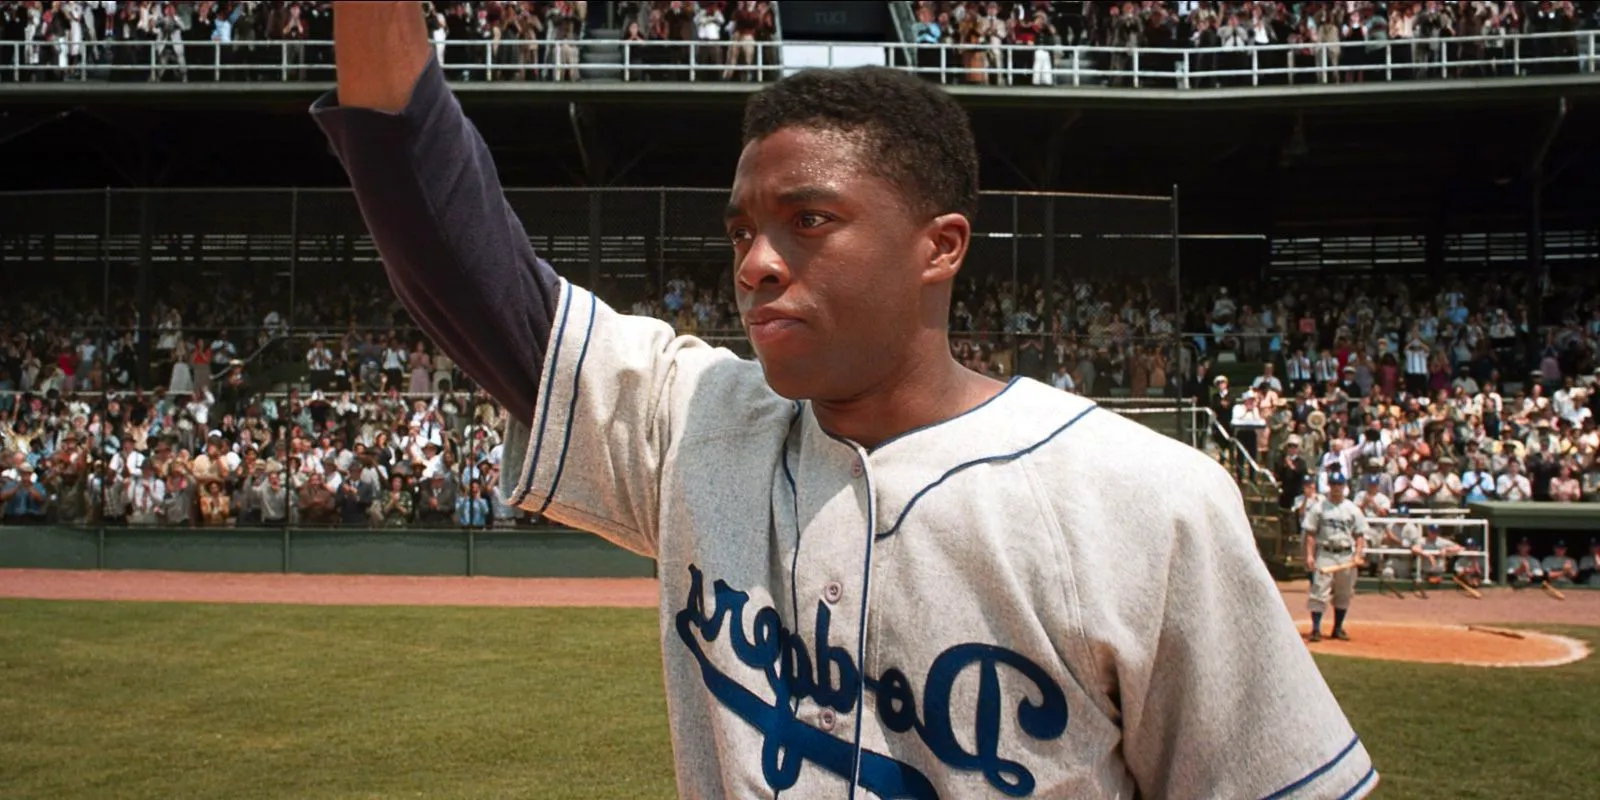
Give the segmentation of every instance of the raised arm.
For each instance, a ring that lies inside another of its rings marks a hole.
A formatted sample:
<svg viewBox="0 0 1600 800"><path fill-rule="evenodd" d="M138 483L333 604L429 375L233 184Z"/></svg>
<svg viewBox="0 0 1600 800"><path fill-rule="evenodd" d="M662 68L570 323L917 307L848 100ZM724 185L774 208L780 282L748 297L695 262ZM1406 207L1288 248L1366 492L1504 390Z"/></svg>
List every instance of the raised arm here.
<svg viewBox="0 0 1600 800"><path fill-rule="evenodd" d="M314 103L312 111L349 175L358 205L382 258L393 290L428 336L517 420L532 420L544 357L558 298L558 278L550 266L535 255L524 229L507 203L487 147L450 92L431 49L419 2L336 2L334 17L337 90Z"/></svg>

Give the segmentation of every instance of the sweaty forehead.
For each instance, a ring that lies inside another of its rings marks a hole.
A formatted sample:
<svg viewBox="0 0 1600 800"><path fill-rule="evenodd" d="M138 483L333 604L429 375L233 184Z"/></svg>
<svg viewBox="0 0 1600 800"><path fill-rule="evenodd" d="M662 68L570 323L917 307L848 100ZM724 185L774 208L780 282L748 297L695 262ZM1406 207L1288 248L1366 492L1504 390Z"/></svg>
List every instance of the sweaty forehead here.
<svg viewBox="0 0 1600 800"><path fill-rule="evenodd" d="M730 205L749 212L759 206L788 204L830 199L846 202L878 204L896 199L894 188L873 165L871 157L871 139L865 131L843 131L825 128L790 127L782 129L747 144L742 152L731 189Z"/></svg>

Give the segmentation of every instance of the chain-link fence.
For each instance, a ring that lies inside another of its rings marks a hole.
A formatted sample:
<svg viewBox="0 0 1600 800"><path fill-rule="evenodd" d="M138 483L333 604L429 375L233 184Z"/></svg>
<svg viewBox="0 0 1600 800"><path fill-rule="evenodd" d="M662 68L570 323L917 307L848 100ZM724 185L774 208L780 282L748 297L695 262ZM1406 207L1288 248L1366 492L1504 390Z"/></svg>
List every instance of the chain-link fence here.
<svg viewBox="0 0 1600 800"><path fill-rule="evenodd" d="M253 443L265 470L282 472L279 488L357 480L363 469L353 441L368 453L388 449L385 481L398 471L414 503L444 458L456 484L477 456L470 436L481 423L471 382L418 331L395 298L350 191L301 189L0 193L0 265L4 314L0 322L0 450L54 454L79 415L78 445L90 443L82 476L100 475L88 513L141 477L131 452L188 461L191 467L219 430L229 453L241 454ZM1180 399L1193 358L1181 343L1175 201L1164 197L986 193L975 226L971 251L955 290L951 322L953 354L966 365L997 377L1028 376L1115 404L1173 408L1171 418L1146 410L1139 419L1181 437L1194 416L1180 412ZM721 223L726 191L683 189L511 189L506 194L536 250L566 276L626 312L659 316L679 329L749 355L732 296L730 249ZM307 524L288 488L288 508L250 508L236 481L221 481L220 492L234 491L234 522ZM376 525L424 518L420 508L363 518L324 508L316 519ZM191 502L162 524L207 523L201 502ZM439 449L424 453L411 423L421 422ZM453 510L433 509L429 523L453 520ZM339 463L315 479L330 451ZM370 501L382 504L385 487L372 487ZM193 483L191 492L203 499L210 484Z"/></svg>

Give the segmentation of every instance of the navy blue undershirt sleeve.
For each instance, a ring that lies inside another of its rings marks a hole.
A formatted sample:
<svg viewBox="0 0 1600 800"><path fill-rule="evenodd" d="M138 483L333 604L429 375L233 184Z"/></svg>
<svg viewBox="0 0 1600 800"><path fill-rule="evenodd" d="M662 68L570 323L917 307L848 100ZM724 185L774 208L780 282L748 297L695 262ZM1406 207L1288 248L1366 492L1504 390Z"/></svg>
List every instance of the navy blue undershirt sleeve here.
<svg viewBox="0 0 1600 800"><path fill-rule="evenodd" d="M392 288L426 334L516 419L529 423L534 418L540 378L559 295L557 273L533 251L524 228L508 204L487 147L450 92L437 61L430 59L405 109L397 114L361 108L339 108L334 92L319 98L310 109L348 173L358 205L383 261Z"/></svg>

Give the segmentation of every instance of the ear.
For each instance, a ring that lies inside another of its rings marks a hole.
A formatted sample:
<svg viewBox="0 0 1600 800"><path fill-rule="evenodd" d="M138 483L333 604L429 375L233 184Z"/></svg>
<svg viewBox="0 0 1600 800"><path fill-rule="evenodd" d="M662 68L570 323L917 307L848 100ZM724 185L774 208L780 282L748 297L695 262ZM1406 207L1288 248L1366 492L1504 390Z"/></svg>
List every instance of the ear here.
<svg viewBox="0 0 1600 800"><path fill-rule="evenodd" d="M929 222L926 230L928 258L921 274L921 280L924 285L934 285L953 281L961 266L970 245L971 231L970 221L960 213L949 213L937 216Z"/></svg>

